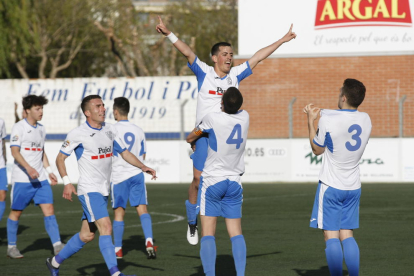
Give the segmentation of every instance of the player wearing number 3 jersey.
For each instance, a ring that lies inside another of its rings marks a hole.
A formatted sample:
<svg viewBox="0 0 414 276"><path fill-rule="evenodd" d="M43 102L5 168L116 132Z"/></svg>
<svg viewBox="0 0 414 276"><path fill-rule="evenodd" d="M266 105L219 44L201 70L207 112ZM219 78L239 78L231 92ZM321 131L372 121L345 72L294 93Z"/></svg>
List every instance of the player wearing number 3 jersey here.
<svg viewBox="0 0 414 276"><path fill-rule="evenodd" d="M191 143L197 139L204 133L209 133L208 155L205 164L199 189L197 204L199 208L203 230L202 235L200 253L205 275L210 276L215 275L216 248L214 235L216 229L217 217L221 216L225 218L227 228L231 241L235 265L238 276L244 275L246 263L246 246L241 227L241 210L243 198L243 189L241 183L241 177L245 171L244 154L249 124L249 114L244 110L239 110L243 102L243 97L237 88L231 86L222 97L222 112L215 112L207 114L200 125L187 137L187 142Z"/></svg>
<svg viewBox="0 0 414 276"><path fill-rule="evenodd" d="M317 155L323 154L323 162L310 223L310 227L323 229L326 243L326 257L331 275L343 275L342 264L344 258L350 276L355 276L359 274L359 248L353 236L353 229L359 228L359 208L361 189L359 163L369 139L372 127L370 118L368 114L357 110L358 106L363 102L366 90L364 85L356 79L346 79L340 91L338 103L339 110L321 110L310 104L305 107L304 112L308 115L309 138L313 152ZM320 118L317 131L315 131L314 122L320 112Z"/></svg>

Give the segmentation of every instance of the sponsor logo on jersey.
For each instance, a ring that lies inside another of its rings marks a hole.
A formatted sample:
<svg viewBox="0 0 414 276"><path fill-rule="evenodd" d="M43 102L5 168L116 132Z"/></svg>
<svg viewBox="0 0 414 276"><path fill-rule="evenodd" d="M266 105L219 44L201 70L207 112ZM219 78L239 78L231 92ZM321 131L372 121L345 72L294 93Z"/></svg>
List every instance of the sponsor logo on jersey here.
<svg viewBox="0 0 414 276"><path fill-rule="evenodd" d="M63 148L65 148L69 146L70 145L70 141L68 140L67 140L63 142L62 147Z"/></svg>
<svg viewBox="0 0 414 276"><path fill-rule="evenodd" d="M34 147L41 148L41 143L32 142L31 145L31 147Z"/></svg>
<svg viewBox="0 0 414 276"><path fill-rule="evenodd" d="M15 142L19 140L19 136L18 135L15 135L14 137L13 135L12 142Z"/></svg>
<svg viewBox="0 0 414 276"><path fill-rule="evenodd" d="M412 21L409 0L370 0L366 1L360 0L319 0L317 3L317 8L315 22L315 29L338 28L342 27L365 26L387 26L410 27L412 26Z"/></svg>
<svg viewBox="0 0 414 276"><path fill-rule="evenodd" d="M93 133L89 136L92 137L96 134L94 133Z"/></svg>
<svg viewBox="0 0 414 276"><path fill-rule="evenodd" d="M104 154L113 152L112 151L112 147L110 146L111 147L99 148L98 147L99 154Z"/></svg>
<svg viewBox="0 0 414 276"><path fill-rule="evenodd" d="M213 90L209 90L209 94L216 95L220 95L221 97L226 90L221 89L223 88L217 87L217 90L215 91Z"/></svg>

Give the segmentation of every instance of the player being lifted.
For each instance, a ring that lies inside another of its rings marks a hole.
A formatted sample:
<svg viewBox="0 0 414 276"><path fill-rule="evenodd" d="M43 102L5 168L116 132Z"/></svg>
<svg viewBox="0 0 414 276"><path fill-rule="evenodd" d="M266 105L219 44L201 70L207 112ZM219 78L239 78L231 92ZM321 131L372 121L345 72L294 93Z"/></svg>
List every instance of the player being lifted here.
<svg viewBox="0 0 414 276"><path fill-rule="evenodd" d="M342 266L344 258L350 276L357 276L359 272L359 248L353 236L353 229L359 228L359 207L361 191L361 186L359 164L362 155L368 142L372 126L369 114L356 110L364 100L366 89L362 83L354 79L346 79L340 90L338 104L339 110L321 110L308 103L304 110L308 117L309 137L313 153L317 155L323 154L322 168L319 175L319 183L316 194L310 223L310 227L323 229L326 246L325 252L330 272L332 276L343 275ZM320 111L318 130L315 130L314 123Z"/></svg>
<svg viewBox="0 0 414 276"><path fill-rule="evenodd" d="M27 115L25 119L18 122L12 128L10 145L12 155L15 159L11 178L12 185L11 196L11 211L8 218L7 225L7 233L8 243L7 256L11 258L23 258L16 245L19 220L23 211L30 203L33 199L35 205L39 205L44 215L45 227L53 245L55 254L59 253L64 246L60 238L59 228L54 214L53 197L51 186L57 184L57 178L53 173L44 150L46 132L44 126L39 123L43 116L43 106L47 104L48 100L43 96L29 95L23 98L22 103ZM49 176L51 183L48 182L47 176Z"/></svg>
<svg viewBox="0 0 414 276"><path fill-rule="evenodd" d="M200 60L187 44L176 37L165 25L159 16L159 23L156 27L156 30L166 36L181 53L187 58L189 67L197 77L198 87L198 93L196 117L196 127L200 124L207 113L220 111L221 98L224 92L230 87L238 87L241 81L252 74L252 71L260 61L264 60L283 44L296 37L296 33L292 32L293 24L290 28L287 34L277 41L270 45L257 51L249 60L237 66L232 68L233 56L233 50L231 44L224 42L216 43L211 50L211 54L214 67L209 66ZM194 245L198 244L197 215L196 207L198 188L205 161L207 156L208 140L208 135L205 135L195 142L195 146L194 153L191 157L193 161L193 180L188 190L189 198L184 205L186 205L188 222L187 239L190 244Z"/></svg>
<svg viewBox="0 0 414 276"><path fill-rule="evenodd" d="M202 174L197 203L200 207L200 212L202 228L202 235L200 253L205 275L210 276L215 276L216 246L214 237L217 223L217 217L221 216L225 218L228 233L230 237L235 265L238 276L244 275L246 263L246 245L241 227L241 210L243 198L243 189L241 183L241 177L245 171L244 154L249 125L249 114L244 110L239 110L243 102L243 98L239 90L234 87L229 87L222 97L222 112L216 112L208 113L200 124L187 138L187 142L192 143L204 133L209 133L209 141L208 154Z"/></svg>
<svg viewBox="0 0 414 276"><path fill-rule="evenodd" d="M153 240L151 216L148 213L147 208L148 202L144 176L141 169L132 165L127 162L116 153L113 156L111 189L112 193L112 205L115 215L113 226L115 249L117 258L123 258L122 245L122 239L124 231L124 218L126 206L129 198L130 205L135 208L140 218L145 238L145 243L148 259L156 259L156 254ZM127 98L123 97L119 97L114 99L113 109L115 120L118 121L114 126L120 138L128 148L128 150L138 158L142 163L145 159L146 151L146 146L145 135L142 129L129 121L128 116L130 108L130 104Z"/></svg>
<svg viewBox="0 0 414 276"><path fill-rule="evenodd" d="M64 183L63 198L72 201L72 193L77 194L83 209L81 230L70 239L64 249L54 257L46 259L46 264L52 276L59 274L59 267L62 262L77 252L87 243L94 239L96 230L100 232L99 241L99 246L111 276L123 275L118 269L114 246L111 238L112 227L107 208L107 203L110 186L110 180L113 154L119 154L129 163L152 175L154 180L156 176L155 171L147 167L125 148L123 141L119 138L114 126L105 123L105 108L100 96L96 95L89 95L82 100L81 108L86 118L86 122L69 132L56 159L57 166ZM78 194L75 189L68 177L66 168L65 159L74 151L78 161L80 177L78 181Z"/></svg>

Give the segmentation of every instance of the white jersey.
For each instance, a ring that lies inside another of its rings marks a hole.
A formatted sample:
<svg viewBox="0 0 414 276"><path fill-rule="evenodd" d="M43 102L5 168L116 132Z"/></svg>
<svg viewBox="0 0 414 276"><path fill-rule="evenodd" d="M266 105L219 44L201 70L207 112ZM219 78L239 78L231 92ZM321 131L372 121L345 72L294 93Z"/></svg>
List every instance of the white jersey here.
<svg viewBox="0 0 414 276"><path fill-rule="evenodd" d="M77 195L83 195L88 193L97 192L105 196L109 195L110 184L112 165L112 156L114 152L121 153L126 150L123 142L119 138L114 126L104 122L101 129L92 128L87 121L78 127L69 132L61 148L60 152L68 156L74 151L77 157L80 177L78 183Z"/></svg>
<svg viewBox="0 0 414 276"><path fill-rule="evenodd" d="M244 154L249 124L249 116L248 112L244 110L240 110L237 114L228 114L224 112L216 112L207 114L203 119L203 122L198 126L202 131L209 134L209 141L208 154L202 174L203 177L214 176L232 176L241 175L245 172Z"/></svg>
<svg viewBox="0 0 414 276"><path fill-rule="evenodd" d="M3 139L5 139L6 135L6 131L5 124L4 120L0 118L0 169L4 168L6 164L5 165L4 155L7 153L3 152Z"/></svg>
<svg viewBox="0 0 414 276"><path fill-rule="evenodd" d="M125 120L126 121L120 121L114 125L120 138L124 143L129 151L133 154L143 163L143 155L146 154L146 144L145 135L142 129L129 121ZM142 170L132 165L127 162L120 156L114 151L113 157L112 174L112 183L117 184L122 182L142 172Z"/></svg>
<svg viewBox="0 0 414 276"><path fill-rule="evenodd" d="M44 126L38 123L35 127L29 124L25 118L15 124L12 129L10 141L10 147L19 147L21 155L27 163L39 173L39 177L36 179L32 179L28 176L27 172L20 164L14 161L11 177L11 183L21 182L26 183L33 181L39 182L47 180L47 175L44 169L43 162L44 145L45 141L46 133Z"/></svg>
<svg viewBox="0 0 414 276"><path fill-rule="evenodd" d="M342 190L353 190L361 188L359 164L361 158L369 139L372 127L369 114L355 110L322 110L317 133L313 140L315 144L322 147L326 147L323 156L322 168L319 177L320 181L329 186Z"/></svg>
<svg viewBox="0 0 414 276"><path fill-rule="evenodd" d="M224 92L230 87L234 87L238 88L240 82L245 78L251 75L252 71L248 62L248 61L232 68L229 73L225 77L221 78L217 75L213 67L201 61L197 57L191 66L188 62L188 66L197 77L198 87L198 93L196 115L196 126L199 125L205 115L212 112L221 112L221 99Z"/></svg>

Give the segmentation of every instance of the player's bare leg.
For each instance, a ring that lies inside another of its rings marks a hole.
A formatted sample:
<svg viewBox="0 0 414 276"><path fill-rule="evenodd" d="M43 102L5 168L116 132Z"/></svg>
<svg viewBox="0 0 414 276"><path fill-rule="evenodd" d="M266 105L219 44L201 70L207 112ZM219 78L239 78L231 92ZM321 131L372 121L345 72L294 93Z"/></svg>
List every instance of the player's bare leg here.
<svg viewBox="0 0 414 276"><path fill-rule="evenodd" d="M137 206L136 205L136 210L140 218L142 227L144 233L145 239L145 243L147 254L147 258L150 259L155 259L156 257L157 246L154 246L152 227L152 221L147 209L147 205L142 204Z"/></svg>
<svg viewBox="0 0 414 276"><path fill-rule="evenodd" d="M213 217L201 215L202 232L202 236L200 244L200 256L202 263L205 275L209 276L210 275L215 275L216 251L215 234L217 221L217 217Z"/></svg>
<svg viewBox="0 0 414 276"><path fill-rule="evenodd" d="M54 208L53 204L41 204L39 205L44 215L44 220L45 228L51 240L52 244L54 248L54 255L56 255L64 248L65 244L61 242L59 229L54 212Z"/></svg>
<svg viewBox="0 0 414 276"><path fill-rule="evenodd" d="M7 235L8 241L7 256L14 259L23 258L23 256L17 248L17 233L18 229L19 219L23 211L19 210L11 210L11 211L8 218L7 225Z"/></svg>
<svg viewBox="0 0 414 276"><path fill-rule="evenodd" d="M245 275L246 260L246 256L247 252L245 240L242 234L241 222L241 218L233 219L226 218L225 220L228 233L231 240L232 246L232 251L235 265L237 273L237 276Z"/></svg>
<svg viewBox="0 0 414 276"><path fill-rule="evenodd" d="M189 187L188 194L189 199L186 202L186 206L188 222L187 241L192 245L198 244L198 239L197 216L198 211L197 208L197 200L198 192L201 176L202 171L200 171L193 167L193 180Z"/></svg>

